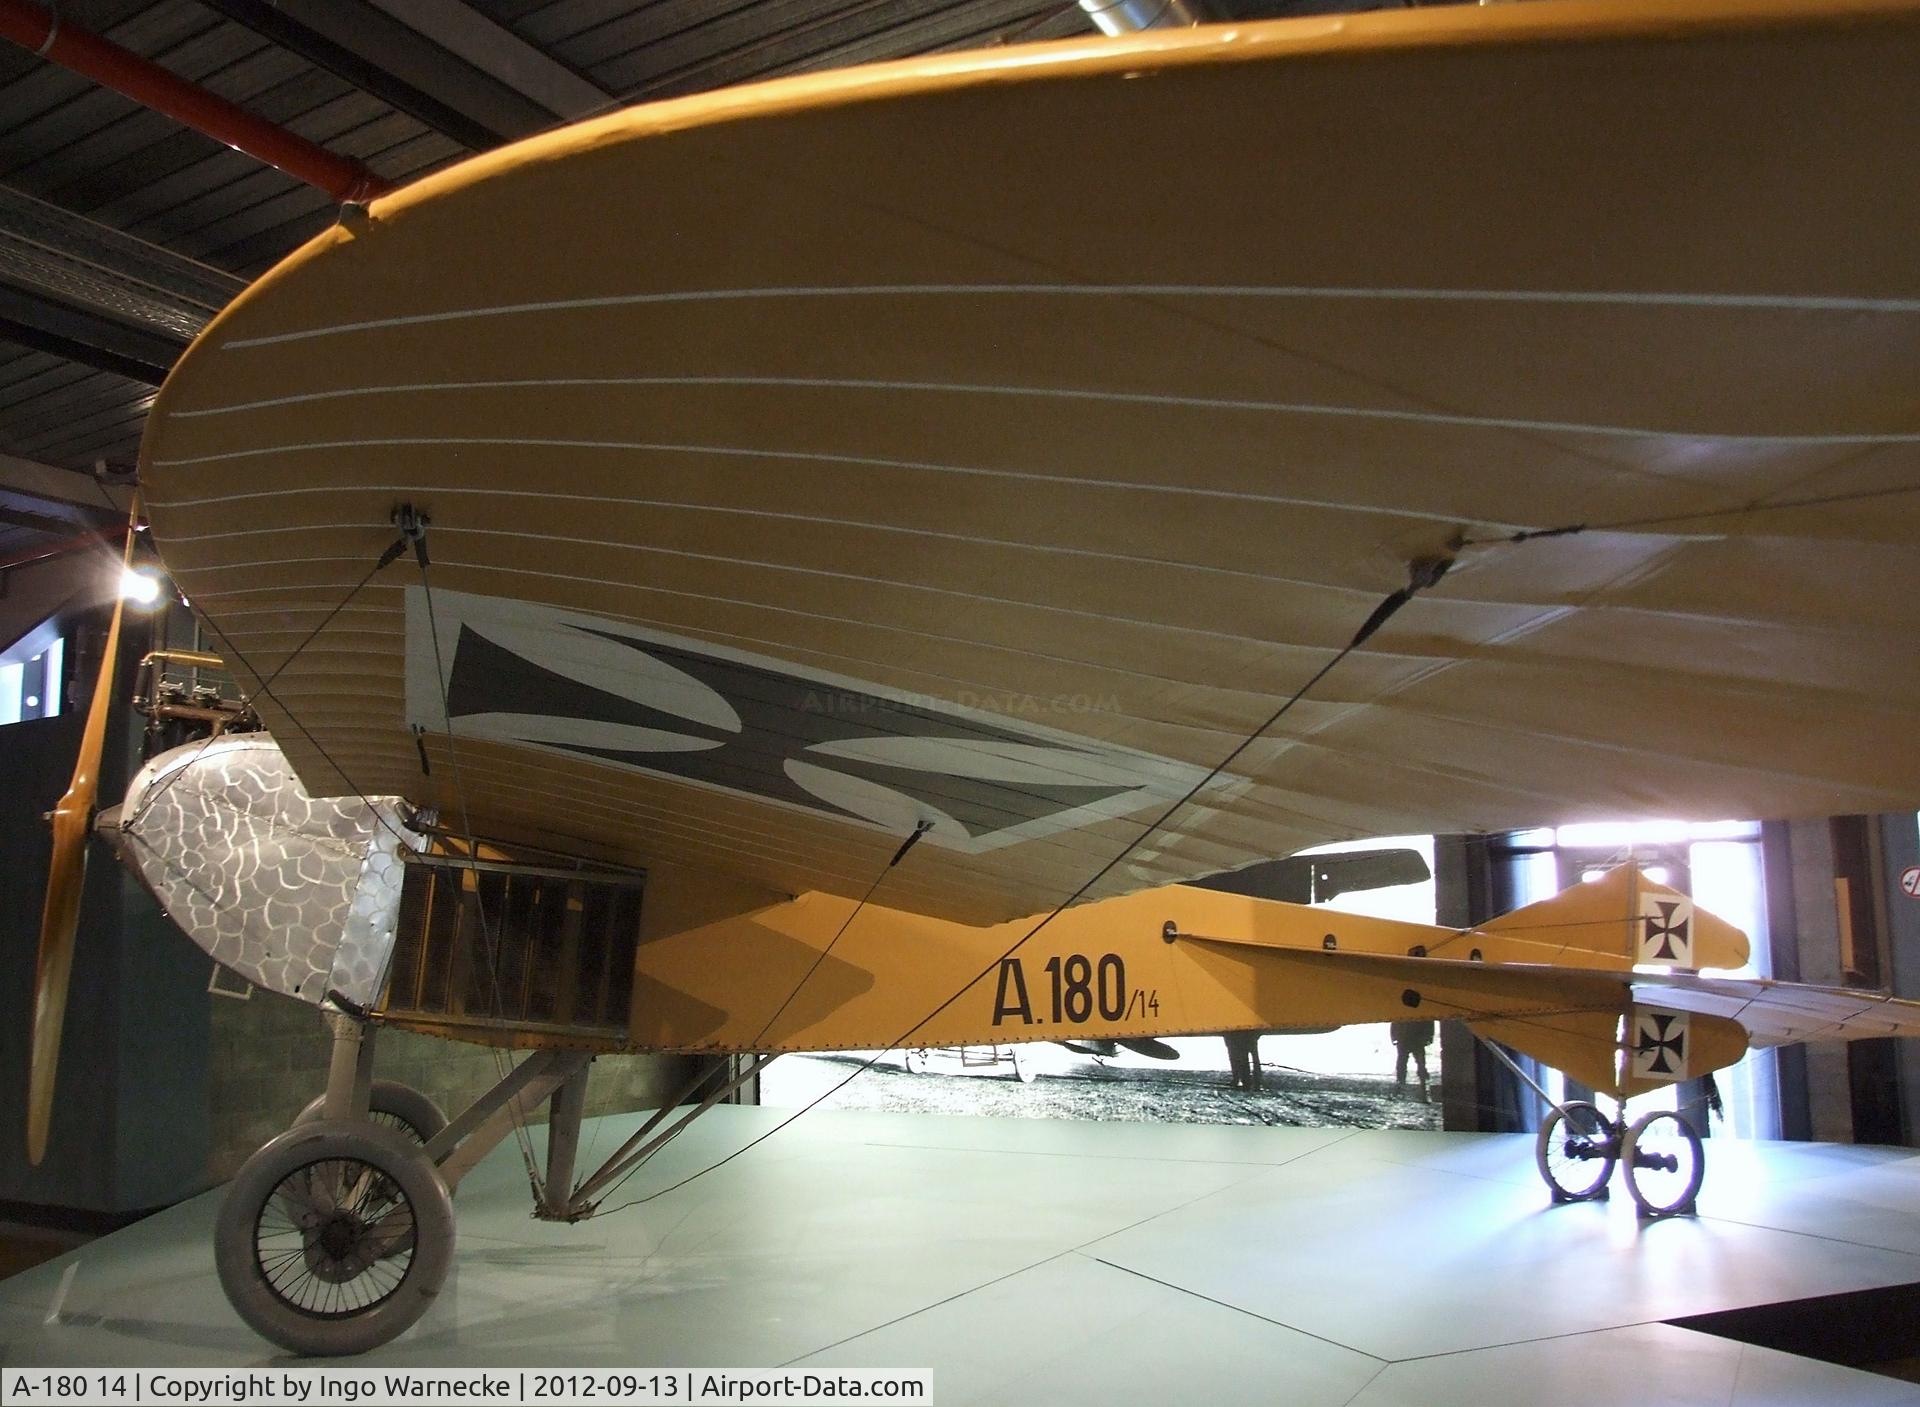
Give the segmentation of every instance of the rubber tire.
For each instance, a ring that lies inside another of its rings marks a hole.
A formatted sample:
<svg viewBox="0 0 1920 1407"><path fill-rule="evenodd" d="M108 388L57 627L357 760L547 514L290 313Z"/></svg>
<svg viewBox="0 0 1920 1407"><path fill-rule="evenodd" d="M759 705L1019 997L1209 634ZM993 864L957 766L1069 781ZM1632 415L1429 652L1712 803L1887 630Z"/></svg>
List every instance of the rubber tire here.
<svg viewBox="0 0 1920 1407"><path fill-rule="evenodd" d="M1618 1158L1607 1158L1603 1173L1588 1187L1577 1191L1561 1186L1553 1176L1549 1156L1553 1136L1570 1109L1588 1112L1610 1136L1617 1132L1612 1122L1593 1104L1581 1100L1553 1108L1543 1122L1536 1137L1536 1166L1542 1177L1557 1199L1563 1201L1581 1201L1594 1200L1602 1195L1609 1183Z"/></svg>
<svg viewBox="0 0 1920 1407"><path fill-rule="evenodd" d="M1034 1054L1020 1045L1012 1045L1010 1049L1011 1058L1016 1079L1023 1084L1030 1084L1036 1079L1039 1072Z"/></svg>
<svg viewBox="0 0 1920 1407"><path fill-rule="evenodd" d="M299 1124L267 1143L247 1161L229 1186L215 1225L215 1261L222 1288L241 1319L267 1340L296 1355L330 1357L363 1353L387 1343L411 1327L434 1302L451 1267L455 1236L454 1212L447 1188L423 1150L400 1132L356 1119ZM414 1256L403 1281L385 1301L350 1319L320 1319L301 1314L277 1298L261 1273L254 1245L256 1225L268 1198L285 1178L303 1165L329 1158L354 1158L371 1164L396 1183L411 1204L415 1222Z"/></svg>
<svg viewBox="0 0 1920 1407"><path fill-rule="evenodd" d="M449 1121L446 1115L434 1101L413 1087L391 1080L374 1080L371 1087L370 1108L371 1113L386 1114L403 1122L423 1144L444 1129ZM320 1121L324 1117L325 1097L324 1093L306 1105L293 1121L295 1127Z"/></svg>
<svg viewBox="0 0 1920 1407"><path fill-rule="evenodd" d="M1644 1217L1657 1218L1690 1213L1704 1178L1705 1152L1703 1142L1691 1125L1673 1110L1656 1110L1635 1120L1628 1128L1623 1142L1621 1158L1629 1191ZM1641 1189L1635 1176L1635 1155L1638 1141L1650 1126L1662 1119L1669 1119L1678 1125L1691 1149L1691 1174L1684 1194L1663 1205L1656 1205Z"/></svg>

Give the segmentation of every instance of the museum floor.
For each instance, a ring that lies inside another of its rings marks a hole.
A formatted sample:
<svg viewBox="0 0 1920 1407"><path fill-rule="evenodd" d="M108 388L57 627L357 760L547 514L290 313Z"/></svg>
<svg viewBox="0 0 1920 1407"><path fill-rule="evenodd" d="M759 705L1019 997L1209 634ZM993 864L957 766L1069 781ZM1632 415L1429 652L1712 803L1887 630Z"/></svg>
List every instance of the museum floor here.
<svg viewBox="0 0 1920 1407"><path fill-rule="evenodd" d="M440 1303L408 1334L362 1362L400 1365L705 1365L932 1369L935 1402L957 1404L1287 1403L1292 1407L1535 1403L1920 1404L1920 1386L1669 1325L1679 1316L1920 1282L1920 1154L1884 1149L1713 1141L1700 1218L1640 1224L1627 1201L1550 1207L1532 1168L1531 1139L1413 1132L1103 1124L891 1114L814 1113L719 1170L654 1200L569 1228L529 1220L525 1170L509 1141L460 1188L457 1266ZM0 1349L9 1365L238 1365L269 1361L272 1352L231 1314L213 1277L209 1241L216 1191L0 1283ZM781 1117L783 1110L721 1108L612 1198L642 1196L714 1161ZM637 1121L629 1115L588 1125L602 1155Z"/></svg>

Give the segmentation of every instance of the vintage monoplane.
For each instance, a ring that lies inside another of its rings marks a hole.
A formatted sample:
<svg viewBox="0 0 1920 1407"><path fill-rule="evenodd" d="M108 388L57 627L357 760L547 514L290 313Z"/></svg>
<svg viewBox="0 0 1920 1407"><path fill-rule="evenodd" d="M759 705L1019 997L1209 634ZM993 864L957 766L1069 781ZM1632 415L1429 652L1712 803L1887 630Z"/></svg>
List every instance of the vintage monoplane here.
<svg viewBox="0 0 1920 1407"><path fill-rule="evenodd" d="M453 1254L452 1186L541 1099L552 1103L541 1215L576 1220L675 1127L652 1122L597 1173L574 1176L584 1076L596 1052L775 1052L1105 1039L1450 1017L1618 1099L1728 1065L1754 1044L1920 1032L1920 1009L1879 994L1711 975L1747 962L1745 937L1634 868L1464 931L1352 917L1182 883L1341 837L1494 830L1603 816L1817 815L1911 809L1920 798L1911 607L1920 594L1919 9L1908 0L1690 0L1410 10L941 56L639 106L481 156L360 207L241 295L190 348L153 406L140 467L155 540L268 731L227 733L154 758L101 826L179 924L227 968L333 1014L338 1059L315 1118L264 1146L228 1191L216 1261L242 1316L300 1353L358 1352L403 1331L434 1298ZM1619 1123L1584 1105L1550 1119L1541 1166L1563 1195L1597 1194L1618 1161L1650 1212L1686 1207L1700 1156L1668 1112ZM414 1094L370 1082L372 1033L386 1025L535 1052L450 1124ZM99 726L64 811L41 967L30 1138L44 1147Z"/></svg>

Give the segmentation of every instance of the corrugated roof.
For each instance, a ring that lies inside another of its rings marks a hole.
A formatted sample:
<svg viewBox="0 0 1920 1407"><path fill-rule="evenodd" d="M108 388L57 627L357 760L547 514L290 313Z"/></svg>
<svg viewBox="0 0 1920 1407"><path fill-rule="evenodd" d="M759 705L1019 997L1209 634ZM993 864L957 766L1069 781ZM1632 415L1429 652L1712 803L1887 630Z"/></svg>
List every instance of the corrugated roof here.
<svg viewBox="0 0 1920 1407"><path fill-rule="evenodd" d="M517 0L481 0L480 8L524 38L567 62L604 88L631 99L671 96L782 74L989 43L1015 29L1024 37L1051 37L1088 31L1093 27L1076 5L1048 0L792 0L667 0L637 5L616 0L562 0L532 7Z"/></svg>
<svg viewBox="0 0 1920 1407"><path fill-rule="evenodd" d="M121 465L132 462L154 388L112 373L92 370L56 356L0 342L0 452L66 468L88 471L98 458Z"/></svg>

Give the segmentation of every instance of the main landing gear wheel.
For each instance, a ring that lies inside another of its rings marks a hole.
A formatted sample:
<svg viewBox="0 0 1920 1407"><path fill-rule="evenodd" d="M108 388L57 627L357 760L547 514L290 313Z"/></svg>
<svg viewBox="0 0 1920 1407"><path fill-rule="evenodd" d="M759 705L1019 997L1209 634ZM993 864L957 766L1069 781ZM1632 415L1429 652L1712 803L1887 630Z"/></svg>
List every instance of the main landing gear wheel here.
<svg viewBox="0 0 1920 1407"><path fill-rule="evenodd" d="M1036 1078L1038 1071L1035 1057L1031 1051L1020 1045L1015 1045L1009 1048L1015 1077L1023 1084L1031 1083Z"/></svg>
<svg viewBox="0 0 1920 1407"><path fill-rule="evenodd" d="M1704 1175L1704 1148L1699 1134L1675 1111L1659 1110L1639 1117L1627 1130L1621 1155L1630 1192L1644 1216L1657 1217L1691 1213Z"/></svg>
<svg viewBox="0 0 1920 1407"><path fill-rule="evenodd" d="M374 1080L371 1087L369 1117L374 1124L400 1131L423 1145L447 1126L448 1119L436 1103L423 1093L407 1085L392 1080ZM310 1102L293 1121L294 1126L318 1122L323 1118L326 1099L323 1094Z"/></svg>
<svg viewBox="0 0 1920 1407"><path fill-rule="evenodd" d="M266 1339L298 1355L329 1356L366 1352L393 1339L418 1320L436 1297L450 1268L454 1241L453 1210L446 1186L420 1146L401 1132L359 1120L297 1124L252 1155L230 1186L215 1228L216 1265L223 1288L239 1316Z"/></svg>
<svg viewBox="0 0 1920 1407"><path fill-rule="evenodd" d="M922 1048L912 1048L901 1053L905 1071L915 1074L923 1074L930 1068L931 1060L929 1052Z"/></svg>
<svg viewBox="0 0 1920 1407"><path fill-rule="evenodd" d="M1619 1155L1618 1128L1592 1103L1573 1102L1555 1107L1542 1124L1536 1142L1536 1163L1556 1202L1590 1200L1603 1196Z"/></svg>

